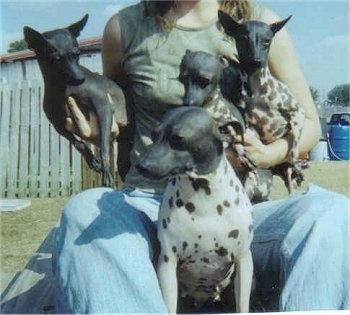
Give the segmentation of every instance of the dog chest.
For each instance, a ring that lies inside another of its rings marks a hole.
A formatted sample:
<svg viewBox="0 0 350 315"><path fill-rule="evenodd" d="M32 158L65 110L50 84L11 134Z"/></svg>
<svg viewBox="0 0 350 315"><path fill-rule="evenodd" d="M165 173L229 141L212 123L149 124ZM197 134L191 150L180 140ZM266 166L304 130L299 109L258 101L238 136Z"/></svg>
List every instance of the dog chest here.
<svg viewBox="0 0 350 315"><path fill-rule="evenodd" d="M250 76L248 85L243 89L242 94L243 98L240 106L245 112L245 119L248 125L252 126L257 131L264 143L269 143L284 136L290 128L289 125L290 120L294 113L300 111L299 107L295 99L290 92L288 87L273 77L267 68L263 68L261 71Z"/></svg>
<svg viewBox="0 0 350 315"><path fill-rule="evenodd" d="M267 103L263 102L256 102L251 99L247 103L249 105L245 114L245 119L248 126L253 127L256 132L257 132L264 143L270 143L282 137L287 133L288 127L288 122L286 118L276 109L271 108Z"/></svg>
<svg viewBox="0 0 350 315"><path fill-rule="evenodd" d="M224 101L223 97L219 89L217 89L215 93L211 99L202 106L212 115L214 119L223 119L228 121L233 118L226 101Z"/></svg>

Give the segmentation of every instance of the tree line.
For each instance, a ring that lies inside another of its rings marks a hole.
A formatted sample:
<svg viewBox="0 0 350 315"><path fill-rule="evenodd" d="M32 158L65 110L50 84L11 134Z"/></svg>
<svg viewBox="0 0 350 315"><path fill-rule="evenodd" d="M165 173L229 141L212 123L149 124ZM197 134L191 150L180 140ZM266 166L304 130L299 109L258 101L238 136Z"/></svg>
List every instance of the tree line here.
<svg viewBox="0 0 350 315"><path fill-rule="evenodd" d="M333 107L337 106L342 107L350 107L350 85L348 82L347 84L343 84L337 85L330 90L327 94L327 98L325 100L321 100L321 96L319 91L318 89L314 87L310 87L310 91L313 98L315 104L320 107L322 106L325 107Z"/></svg>

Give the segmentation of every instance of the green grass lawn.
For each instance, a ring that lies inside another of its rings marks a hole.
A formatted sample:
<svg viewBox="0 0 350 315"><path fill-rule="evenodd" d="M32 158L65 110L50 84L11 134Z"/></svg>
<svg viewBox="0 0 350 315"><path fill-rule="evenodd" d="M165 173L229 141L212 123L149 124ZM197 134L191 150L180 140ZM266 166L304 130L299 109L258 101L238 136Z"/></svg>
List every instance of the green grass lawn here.
<svg viewBox="0 0 350 315"><path fill-rule="evenodd" d="M31 205L25 209L15 212L4 212L0 213L1 241L1 272L14 272L22 270L30 258L36 251L51 229L56 225L63 205L68 198L38 198L36 199L31 199Z"/></svg>

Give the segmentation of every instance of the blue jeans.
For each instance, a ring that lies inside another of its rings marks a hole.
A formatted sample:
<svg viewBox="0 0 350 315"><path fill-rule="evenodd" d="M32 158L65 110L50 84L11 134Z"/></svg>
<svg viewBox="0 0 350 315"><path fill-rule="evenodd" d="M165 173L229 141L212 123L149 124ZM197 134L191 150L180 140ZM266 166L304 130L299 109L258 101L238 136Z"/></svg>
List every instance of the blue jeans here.
<svg viewBox="0 0 350 315"><path fill-rule="evenodd" d="M162 195L152 194L129 188L118 191L106 188L98 188L85 191L72 198L65 206L58 231L53 263L58 286L56 297L57 301L57 313L166 313L153 264L156 232L155 224ZM265 202L254 206L254 241L252 246L258 298L265 303L270 310L289 311L308 310L328 310L349 309L349 199L344 196L310 185L308 192L296 195L283 200Z"/></svg>

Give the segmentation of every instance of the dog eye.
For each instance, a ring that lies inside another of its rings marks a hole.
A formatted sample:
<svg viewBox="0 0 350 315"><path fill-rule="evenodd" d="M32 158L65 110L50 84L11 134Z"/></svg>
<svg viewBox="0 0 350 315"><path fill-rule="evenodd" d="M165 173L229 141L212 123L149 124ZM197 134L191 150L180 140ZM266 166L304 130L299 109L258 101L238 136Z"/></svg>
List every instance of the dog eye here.
<svg viewBox="0 0 350 315"><path fill-rule="evenodd" d="M271 43L271 41L269 40L265 40L264 42L264 46L267 47L269 47Z"/></svg>
<svg viewBox="0 0 350 315"><path fill-rule="evenodd" d="M241 34L243 35L238 35L239 40L244 41L249 41L249 35L247 34Z"/></svg>
<svg viewBox="0 0 350 315"><path fill-rule="evenodd" d="M62 57L63 56L56 54L58 55L54 55L53 57L54 61L61 61Z"/></svg>
<svg viewBox="0 0 350 315"><path fill-rule="evenodd" d="M196 81L198 85L199 86L203 89L207 87L210 83L210 80L209 80L205 78L198 78Z"/></svg>
<svg viewBox="0 0 350 315"><path fill-rule="evenodd" d="M77 57L80 56L80 50L77 49L77 50L72 51L72 55L73 57Z"/></svg>

